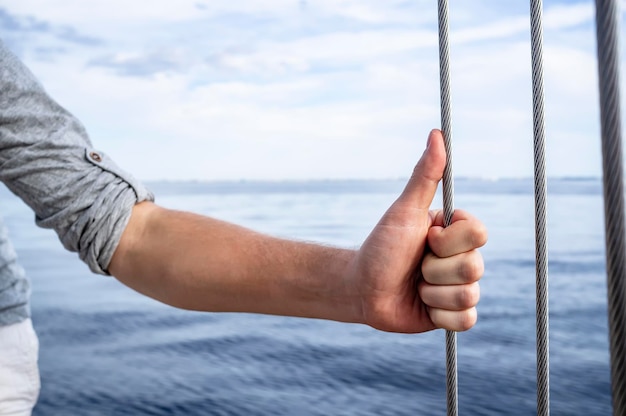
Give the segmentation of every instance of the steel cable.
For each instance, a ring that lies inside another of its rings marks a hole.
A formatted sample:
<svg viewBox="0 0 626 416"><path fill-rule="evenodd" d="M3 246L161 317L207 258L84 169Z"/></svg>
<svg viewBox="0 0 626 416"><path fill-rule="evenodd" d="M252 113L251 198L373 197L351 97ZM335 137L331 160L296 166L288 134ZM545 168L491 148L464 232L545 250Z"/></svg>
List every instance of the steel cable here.
<svg viewBox="0 0 626 416"><path fill-rule="evenodd" d="M545 133L544 108L543 55L543 36L542 17L543 9L542 0L531 0L530 4L531 20L532 78L533 106L534 158L535 217L536 289L536 335L537 371L537 416L545 416L550 414L549 389L549 318L548 295L548 260L547 237L547 182L545 170Z"/></svg>
<svg viewBox="0 0 626 416"><path fill-rule="evenodd" d="M624 203L621 133L619 80L618 15L617 2L612 0L596 0L596 23L600 103L603 167L603 180L604 198L608 299L608 311L611 365L613 415L626 415L626 333L626 313L625 246Z"/></svg>
<svg viewBox="0 0 626 416"><path fill-rule="evenodd" d="M447 161L444 172L443 179L444 227L450 226L454 210L454 185L452 169L452 152L450 79L449 44L448 0L439 0L438 5L439 39L440 81L441 127L445 144ZM457 360L457 340L455 331L446 330L446 375L447 397L447 415L456 416L458 412Z"/></svg>

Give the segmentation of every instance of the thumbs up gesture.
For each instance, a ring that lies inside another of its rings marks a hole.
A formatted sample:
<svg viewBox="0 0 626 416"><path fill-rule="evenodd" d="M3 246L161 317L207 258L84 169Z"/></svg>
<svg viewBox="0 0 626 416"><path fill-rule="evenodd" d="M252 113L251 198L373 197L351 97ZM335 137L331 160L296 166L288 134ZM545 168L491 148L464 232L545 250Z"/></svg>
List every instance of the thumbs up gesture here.
<svg viewBox="0 0 626 416"><path fill-rule="evenodd" d="M478 282L484 271L483 259L478 249L487 242L487 231L482 223L464 211L458 210L454 213L451 226L443 228L443 212L429 209L442 176L446 160L443 138L440 131L434 129L429 136L427 146L403 192L387 211L373 230L351 262L349 280L361 300L361 311L363 323L384 331L416 333L439 328L461 331L471 328L477 320L476 305L479 301L480 293Z"/></svg>
<svg viewBox="0 0 626 416"><path fill-rule="evenodd" d="M483 260L477 249L486 243L486 231L482 223L463 211L456 211L450 226L444 229L442 212L429 210L445 165L445 152L441 132L435 130L429 135L428 145L404 191L383 216L359 250L350 250L276 238L208 217L162 208L150 202L136 205L109 267L110 272L124 283L138 291L168 304L187 309L217 312L249 312L363 323L382 330L397 332L422 332L437 328L465 331L474 325L479 292L478 282L483 272Z"/></svg>

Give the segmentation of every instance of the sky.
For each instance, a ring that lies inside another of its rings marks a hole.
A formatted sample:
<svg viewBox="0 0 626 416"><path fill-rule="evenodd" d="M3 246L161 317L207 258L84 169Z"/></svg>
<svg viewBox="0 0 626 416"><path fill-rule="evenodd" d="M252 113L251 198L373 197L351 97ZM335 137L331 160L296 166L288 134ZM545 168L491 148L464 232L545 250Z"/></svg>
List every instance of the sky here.
<svg viewBox="0 0 626 416"><path fill-rule="evenodd" d="M406 178L422 153L429 130L439 127L439 81L436 0L159 0L136 2L117 0L0 0L0 38L24 61L54 99L83 121L94 145L141 180L291 180L333 178ZM528 1L475 0L450 2L452 123L455 176L489 178L532 176L533 156L530 45ZM544 26L547 162L549 176L601 176L601 166L593 1L544 0Z"/></svg>

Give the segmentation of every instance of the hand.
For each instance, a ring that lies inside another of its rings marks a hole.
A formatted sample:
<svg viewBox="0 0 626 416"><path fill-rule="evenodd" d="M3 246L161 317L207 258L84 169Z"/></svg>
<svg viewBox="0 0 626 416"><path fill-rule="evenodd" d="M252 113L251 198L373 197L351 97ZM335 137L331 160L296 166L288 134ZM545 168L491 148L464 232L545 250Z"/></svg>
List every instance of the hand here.
<svg viewBox="0 0 626 416"><path fill-rule="evenodd" d="M350 266L350 281L359 294L363 322L380 330L411 333L443 328L458 331L467 330L475 324L477 316L475 307L480 297L478 282L484 270L483 260L477 249L486 243L487 233L483 223L466 213L457 209L449 227L444 229L442 211L428 211L444 169L446 158L441 131L435 130L430 133L427 148L417 165L404 191L384 215L360 249Z"/></svg>
<svg viewBox="0 0 626 416"><path fill-rule="evenodd" d="M360 250L355 251L275 238L208 217L162 208L150 203L136 204L108 269L111 273L128 286L155 299L180 308L217 312L246 312L328 319L337 321L365 323L382 330L400 332L421 332L437 328L466 330L476 322L475 306L479 298L478 282L483 270L482 259L476 249L486 242L486 231L481 223L462 211L457 211L450 227L443 229L441 213L428 211L445 165L445 153L441 132L433 131L429 138L429 144L404 191L379 222Z"/></svg>

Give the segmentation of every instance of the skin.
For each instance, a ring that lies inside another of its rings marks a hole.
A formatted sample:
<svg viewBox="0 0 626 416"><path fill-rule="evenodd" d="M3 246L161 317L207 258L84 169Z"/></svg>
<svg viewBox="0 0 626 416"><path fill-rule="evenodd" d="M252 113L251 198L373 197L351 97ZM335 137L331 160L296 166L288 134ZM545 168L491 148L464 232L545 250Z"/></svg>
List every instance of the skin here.
<svg viewBox="0 0 626 416"><path fill-rule="evenodd" d="M457 210L449 227L444 229L442 212L429 210L444 168L446 156L441 131L433 130L429 136L427 147L403 192L387 211L358 251L275 238L208 217L163 208L149 202L137 203L109 267L109 272L125 284L141 293L170 305L185 309L216 312L245 312L326 319L365 324L384 331L414 333L440 328L461 331L471 328L477 320L476 308L480 295L478 282L484 271L483 260L478 250L487 240L487 231L482 223L464 211Z"/></svg>

